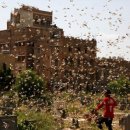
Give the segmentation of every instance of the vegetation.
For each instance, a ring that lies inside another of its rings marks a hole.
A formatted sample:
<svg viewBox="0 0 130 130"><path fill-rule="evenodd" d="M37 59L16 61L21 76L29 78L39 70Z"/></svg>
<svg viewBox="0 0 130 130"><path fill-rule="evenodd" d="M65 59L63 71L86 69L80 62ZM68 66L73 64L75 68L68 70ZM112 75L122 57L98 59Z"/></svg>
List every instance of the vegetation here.
<svg viewBox="0 0 130 130"><path fill-rule="evenodd" d="M12 102L15 101L16 106L13 111L13 115L17 115L18 122L18 126L19 130L62 130L62 128L71 127L70 121L66 120L65 119L63 123L62 117L57 117L60 115L56 115L54 114L54 110L59 109L53 107L58 105L53 105L53 103L62 101L64 105L59 105L61 108L59 111L63 109L64 110L66 111L66 115L75 119L82 118L84 114L89 113L92 109L96 107L97 103L99 103L100 99L103 95L100 93L96 93L94 94L90 92L86 93L82 91L75 93L75 91L65 92L67 91L54 91L54 93L48 92L46 89L46 84L44 80L33 71L31 70L27 70L23 72L22 72L18 75L17 76L15 81L14 88L9 91L5 92L4 94L9 97L9 98ZM118 96L119 94L121 98L122 98L130 92L130 82L127 78L123 76L113 81L108 84L108 88L112 90L112 93L114 93ZM9 81L7 77L9 77L7 75L12 73L4 66L3 67L0 72L0 74L6 75L4 80L5 82ZM85 129L90 125L91 129L95 130L98 128L97 127L94 122L90 123L86 123L86 125L85 126L83 122L82 124L82 128ZM5 88L4 84L3 84L1 89ZM19 99L23 101L24 102L19 103ZM12 82L9 84L11 89ZM4 97L2 101L5 101ZM10 100L9 102L9 107L10 105ZM29 99L30 100L25 100L25 99ZM3 80L0 81L2 83Z"/></svg>
<svg viewBox="0 0 130 130"><path fill-rule="evenodd" d="M11 88L12 84L13 84L15 79L10 68L7 67L5 63L3 63L1 68L0 71L0 91L9 91Z"/></svg>
<svg viewBox="0 0 130 130"><path fill-rule="evenodd" d="M19 97L24 99L25 97L25 99L28 98L40 98L43 93L45 93L46 90L45 81L39 76L34 72L31 70L27 70L19 74L16 78L15 90L18 92Z"/></svg>
<svg viewBox="0 0 130 130"><path fill-rule="evenodd" d="M57 122L56 122L54 118L50 113L41 112L37 112L33 109L31 110L27 109L24 105L24 109L21 111L17 111L16 113L18 117L18 126L19 130L56 130L60 127Z"/></svg>
<svg viewBox="0 0 130 130"><path fill-rule="evenodd" d="M114 93L117 95L121 96L119 97L127 96L128 93L130 93L130 83L129 79L123 76L119 77L119 78L115 80L110 82L108 85L109 89Z"/></svg>

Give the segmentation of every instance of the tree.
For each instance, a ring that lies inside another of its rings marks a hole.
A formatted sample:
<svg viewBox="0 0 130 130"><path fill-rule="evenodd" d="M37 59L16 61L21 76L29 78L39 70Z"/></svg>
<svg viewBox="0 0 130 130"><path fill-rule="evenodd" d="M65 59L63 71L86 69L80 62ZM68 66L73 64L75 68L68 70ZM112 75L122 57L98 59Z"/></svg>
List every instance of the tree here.
<svg viewBox="0 0 130 130"><path fill-rule="evenodd" d="M2 91L6 91L10 90L11 87L15 80L15 79L10 68L7 67L5 63L3 63L1 68L0 71L0 90Z"/></svg>
<svg viewBox="0 0 130 130"><path fill-rule="evenodd" d="M45 91L46 87L45 88L45 83L43 79L33 71L31 70L27 70L25 71L20 73L16 78L16 83L15 87L17 92L18 92L19 97L24 98L24 97L27 98L40 98L41 96Z"/></svg>
<svg viewBox="0 0 130 130"><path fill-rule="evenodd" d="M112 81L108 84L109 89L113 91L112 92L116 94L117 95L121 96L121 97L126 95L127 97L127 95L130 91L130 83L129 79L125 78L127 77L122 76L120 77L116 80Z"/></svg>

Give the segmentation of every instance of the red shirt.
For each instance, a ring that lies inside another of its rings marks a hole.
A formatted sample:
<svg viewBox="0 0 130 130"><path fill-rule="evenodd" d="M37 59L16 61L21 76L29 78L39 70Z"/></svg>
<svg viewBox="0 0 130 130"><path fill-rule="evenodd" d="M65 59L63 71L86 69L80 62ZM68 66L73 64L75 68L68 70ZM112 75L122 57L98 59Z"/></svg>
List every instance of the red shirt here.
<svg viewBox="0 0 130 130"><path fill-rule="evenodd" d="M103 107L104 107L104 111L103 116L109 118L114 118L114 108L117 104L115 100L111 97L105 97L101 103L97 106L96 110L98 110Z"/></svg>

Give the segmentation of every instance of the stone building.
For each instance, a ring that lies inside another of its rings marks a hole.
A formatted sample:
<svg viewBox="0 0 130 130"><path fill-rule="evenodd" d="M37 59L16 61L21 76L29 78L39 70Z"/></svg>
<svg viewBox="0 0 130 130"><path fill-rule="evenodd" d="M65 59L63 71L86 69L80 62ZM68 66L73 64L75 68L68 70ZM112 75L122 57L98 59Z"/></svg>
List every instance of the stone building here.
<svg viewBox="0 0 130 130"><path fill-rule="evenodd" d="M101 58L103 59L96 58L96 74L95 72L96 76L96 85L101 87L102 85L103 87L108 85L106 84L109 83L111 81L115 80L120 77L123 76L127 77L129 80L130 74L130 62L125 60L124 59L119 57L117 58L111 57L113 58L109 57L111 58Z"/></svg>
<svg viewBox="0 0 130 130"><path fill-rule="evenodd" d="M96 40L85 40L79 39L72 37L64 37L64 30L52 24L52 12L43 11L33 7L23 5L20 9L14 9L14 13L11 13L11 17L7 24L7 30L0 31L0 53L3 55L8 55L13 57L12 67L15 74L21 71L25 70L29 68L34 69L37 73L41 75L47 80L50 85L52 84L56 86L61 85L61 84L66 87L71 87L73 88L78 86L79 88L86 87L90 84L90 82L94 84L96 80L95 70L96 48ZM8 58L4 60L7 63Z"/></svg>

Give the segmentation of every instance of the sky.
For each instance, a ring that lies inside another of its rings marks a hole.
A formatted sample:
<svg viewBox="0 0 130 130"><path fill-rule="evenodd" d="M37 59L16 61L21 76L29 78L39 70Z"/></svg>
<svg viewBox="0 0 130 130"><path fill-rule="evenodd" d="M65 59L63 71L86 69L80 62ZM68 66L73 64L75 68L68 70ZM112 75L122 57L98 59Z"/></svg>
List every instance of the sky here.
<svg viewBox="0 0 130 130"><path fill-rule="evenodd" d="M0 30L4 30L8 27L6 27L7 20L11 19L10 18L10 13L13 12L14 8L20 8L22 4L33 6L40 9L41 10L48 11L52 11L53 13L53 24L56 24L58 27L63 29L64 31L65 36L70 36L85 39L90 39L95 38L97 41L97 57L120 57L130 61L130 14L129 16L130 9L129 4L130 6L130 0L0 0Z"/></svg>

